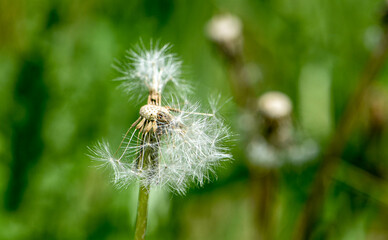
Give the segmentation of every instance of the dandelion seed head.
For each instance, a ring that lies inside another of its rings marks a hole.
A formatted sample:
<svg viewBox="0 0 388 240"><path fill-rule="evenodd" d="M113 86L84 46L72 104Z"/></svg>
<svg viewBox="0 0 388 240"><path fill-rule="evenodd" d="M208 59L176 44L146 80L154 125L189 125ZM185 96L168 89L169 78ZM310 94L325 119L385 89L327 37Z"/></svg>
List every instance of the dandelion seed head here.
<svg viewBox="0 0 388 240"><path fill-rule="evenodd" d="M229 14L225 14L221 15L218 15L213 17L209 22L206 29L207 35L214 41L223 43L225 42L236 41L240 36L241 38L242 30L242 25L241 20L237 17L233 15Z"/></svg>
<svg viewBox="0 0 388 240"><path fill-rule="evenodd" d="M242 49L243 41L242 31L243 27L241 21L237 16L230 14L220 14L222 15L217 15L213 17L208 23L205 30L207 36L210 40L221 48L227 55L234 56L241 53Z"/></svg>
<svg viewBox="0 0 388 240"><path fill-rule="evenodd" d="M317 144L305 135L302 130L294 126L292 115L292 104L290 98L283 93L274 91L263 94L258 100L258 113L260 113L258 124L259 134L252 139L247 148L247 153L252 163L265 168L277 168L286 164L297 165L303 164L314 158L318 152Z"/></svg>
<svg viewBox="0 0 388 240"><path fill-rule="evenodd" d="M223 143L229 138L229 129L217 114L218 108L215 100L211 102L209 111L204 111L198 103L190 103L182 93L187 93L184 81L180 78L181 70L181 63L174 54L169 53L170 45L165 45L160 48L151 44L150 51L141 46L135 50L127 52L129 63L121 64L117 69L124 75L116 80L122 81L121 85L129 94L139 95L139 89L148 90L149 95L147 104L141 107L139 111L139 117L132 125L125 135L118 149L112 154L109 143L98 143L95 147L90 149L92 158L101 162L103 166L110 166L114 172L114 184L120 188L136 182L146 186L164 186L174 192L181 194L185 193L187 187L193 183L201 185L210 180L220 162L231 159L228 149ZM161 96L168 84L168 89L175 89L169 103L165 100L162 105Z"/></svg>
<svg viewBox="0 0 388 240"><path fill-rule="evenodd" d="M264 115L266 117L272 119L279 119L290 115L292 111L292 103L288 96L280 92L276 92L274 91L272 92L268 92L264 94L259 98L258 102L258 106L260 113Z"/></svg>

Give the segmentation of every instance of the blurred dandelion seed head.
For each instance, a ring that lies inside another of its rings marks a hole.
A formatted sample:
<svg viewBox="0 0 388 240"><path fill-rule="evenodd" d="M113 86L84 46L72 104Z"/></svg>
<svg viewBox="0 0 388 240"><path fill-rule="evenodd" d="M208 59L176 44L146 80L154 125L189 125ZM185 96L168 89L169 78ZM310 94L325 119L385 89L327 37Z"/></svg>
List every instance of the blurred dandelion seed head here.
<svg viewBox="0 0 388 240"><path fill-rule="evenodd" d="M285 117L290 116L290 115L292 111L292 103L288 96L280 92L276 92L274 91L272 92L268 92L264 94L259 98L258 103L259 112L266 117L273 119L280 119Z"/></svg>
<svg viewBox="0 0 388 240"><path fill-rule="evenodd" d="M172 82L179 92L183 86L179 78L181 63L174 55L167 52L169 44L160 48L154 47L149 50L129 51L132 62L119 69L124 75L122 84L130 94L135 94L135 89L146 87L149 92L148 103L140 108L139 117L132 125L126 134L118 150L112 154L109 144L105 142L101 142L90 148L91 158L100 162L105 166L112 168L114 175L113 182L119 187L124 187L134 182L138 182L143 185L162 186L167 186L171 191L183 194L192 181L202 186L210 177L216 167L222 161L231 159L231 155L227 153L229 148L222 144L230 138L229 129L217 114L218 108L215 100L210 102L210 113L202 113L199 103L191 104L185 97L183 100L184 104L179 104L183 101L173 97L170 106L162 106L161 95L167 83Z"/></svg>
<svg viewBox="0 0 388 240"><path fill-rule="evenodd" d="M210 40L221 48L227 55L231 56L235 56L241 53L242 49L243 41L243 37L242 32L243 26L241 20L237 16L230 14L221 14L212 17L207 24L205 31L207 36Z"/></svg>
<svg viewBox="0 0 388 240"><path fill-rule="evenodd" d="M206 30L208 37L214 41L217 42L221 43L237 41L236 40L241 37L242 33L242 25L241 21L238 17L231 14L223 14L221 15L217 15L215 16L208 22Z"/></svg>
<svg viewBox="0 0 388 240"><path fill-rule="evenodd" d="M259 134L255 136L247 147L247 153L252 163L265 168L278 168L285 164L300 165L314 158L319 152L318 146L315 141L306 137L299 129L295 128L292 119L292 103L289 97L283 93L272 91L264 94L257 100L258 106L259 120ZM253 118L251 121L256 122Z"/></svg>

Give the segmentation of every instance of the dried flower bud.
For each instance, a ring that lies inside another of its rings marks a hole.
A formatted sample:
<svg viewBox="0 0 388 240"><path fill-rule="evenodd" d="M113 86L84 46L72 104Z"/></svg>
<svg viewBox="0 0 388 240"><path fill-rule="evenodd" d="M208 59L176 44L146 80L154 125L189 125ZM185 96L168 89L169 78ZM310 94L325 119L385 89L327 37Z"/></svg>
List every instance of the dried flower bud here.
<svg viewBox="0 0 388 240"><path fill-rule="evenodd" d="M291 116L292 112L292 103L288 96L279 92L269 92L262 95L258 101L258 112L260 113L259 122L260 135L255 138L248 146L247 151L253 164L256 164L266 168L274 168L279 167L288 162L294 164L300 164L312 158L318 153L318 149L317 145L313 140L303 137L302 134L293 127Z"/></svg>
<svg viewBox="0 0 388 240"><path fill-rule="evenodd" d="M242 47L242 24L239 18L233 15L229 14L224 14L222 15L218 15L213 17L208 23L206 29L207 36L214 42L219 45L225 51L230 55L234 56L241 51Z"/></svg>
<svg viewBox="0 0 388 240"><path fill-rule="evenodd" d="M290 144L292 140L292 136L293 128L291 120L291 115L292 107L291 100L284 94L280 92L269 92L264 94L259 98L258 103L258 109L262 122L261 126L261 130L262 134L267 141L271 144L277 147L284 147Z"/></svg>
<svg viewBox="0 0 388 240"><path fill-rule="evenodd" d="M259 98L258 103L258 107L259 111L264 117L275 120L276 119L281 119L287 117L289 117L292 111L292 105L291 101L288 96L280 92L274 92L276 91L272 92L268 92L264 94Z"/></svg>

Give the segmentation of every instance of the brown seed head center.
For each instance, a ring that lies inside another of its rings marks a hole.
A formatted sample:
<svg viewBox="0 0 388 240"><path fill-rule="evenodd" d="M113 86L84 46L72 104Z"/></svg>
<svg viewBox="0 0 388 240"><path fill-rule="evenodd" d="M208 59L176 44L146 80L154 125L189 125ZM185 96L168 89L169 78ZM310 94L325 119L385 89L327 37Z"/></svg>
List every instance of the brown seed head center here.
<svg viewBox="0 0 388 240"><path fill-rule="evenodd" d="M156 121L158 116L158 114L164 113L165 114L169 114L169 112L167 108L160 106L148 104L149 105L145 105L140 108L140 113L139 111L140 116L150 121Z"/></svg>

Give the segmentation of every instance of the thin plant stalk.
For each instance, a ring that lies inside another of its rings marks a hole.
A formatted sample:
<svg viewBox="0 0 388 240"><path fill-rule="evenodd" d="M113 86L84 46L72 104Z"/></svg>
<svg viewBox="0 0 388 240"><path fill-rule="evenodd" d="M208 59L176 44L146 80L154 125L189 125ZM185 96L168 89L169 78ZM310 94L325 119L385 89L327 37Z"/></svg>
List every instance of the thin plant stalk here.
<svg viewBox="0 0 388 240"><path fill-rule="evenodd" d="M251 168L250 180L252 199L254 211L255 232L254 239L258 239L267 240L273 239L273 227L274 221L273 217L274 207L274 202L276 201L277 181L277 171L274 169L260 169L252 167Z"/></svg>
<svg viewBox="0 0 388 240"><path fill-rule="evenodd" d="M143 240L145 239L146 231L148 216L148 207L149 193L150 187L148 186L140 185L139 190L138 206L137 211L136 227L135 232L135 240Z"/></svg>
<svg viewBox="0 0 388 240"><path fill-rule="evenodd" d="M254 238L266 240L272 239L273 219L274 206L276 201L277 181L277 177L276 170L257 167L248 164L249 169L251 175L250 179L251 191L251 196L254 212L254 220L256 227L255 226ZM228 65L230 85L234 96L238 105L244 111L254 113L256 112L256 99L253 90L254 88L244 72L244 65L246 65L241 51L238 55L231 56L225 53L224 55ZM260 133L257 131L251 131L248 142L253 140Z"/></svg>
<svg viewBox="0 0 388 240"><path fill-rule="evenodd" d="M156 170L159 164L158 162L159 158L159 139L156 133L149 132L141 135L141 139L142 145L137 164L139 171L143 171L143 169L151 169L150 174L153 174L153 170ZM146 183L140 183L139 188L139 193L137 214L135 234L135 240L145 240L148 215L148 204L150 189L150 185ZM161 98L159 94L152 92L150 92L148 100L148 104L153 104L160 105L160 100Z"/></svg>
<svg viewBox="0 0 388 240"><path fill-rule="evenodd" d="M248 163L248 166L250 173L251 199L254 211L255 226L254 239L260 239L267 240L272 239L273 220L274 204L276 202L277 180L276 170L271 170L259 168ZM229 78L228 78L230 87L235 100L240 109L244 112L253 113L257 118L256 99L253 85L246 73L244 69L246 64L244 58L242 47L235 42L228 43L215 41L215 43L226 63L228 70ZM255 127L252 127L247 140L249 142L256 138L259 133Z"/></svg>
<svg viewBox="0 0 388 240"><path fill-rule="evenodd" d="M272 239L273 221L273 215L276 201L277 181L277 177L276 170L272 169L268 169L252 166L252 164L248 164L250 171L251 198L253 203L255 228L254 239L268 240ZM237 103L245 112L256 112L254 94L252 89L255 89L249 83L248 79L244 78L243 69L244 63L242 55L234 58L229 58L230 84L236 98ZM259 133L256 131L252 131L248 141L253 141Z"/></svg>
<svg viewBox="0 0 388 240"><path fill-rule="evenodd" d="M360 110L363 106L365 97L371 85L384 65L388 52L388 29L386 29L380 43L372 54L361 76L355 91L352 97L349 101L329 144L323 156L322 162L311 188L311 192L306 203L302 213L297 223L296 230L293 239L297 240L304 239L310 239L320 216L326 193L330 185L329 182L330 178L335 171L340 161L340 156L352 130Z"/></svg>

